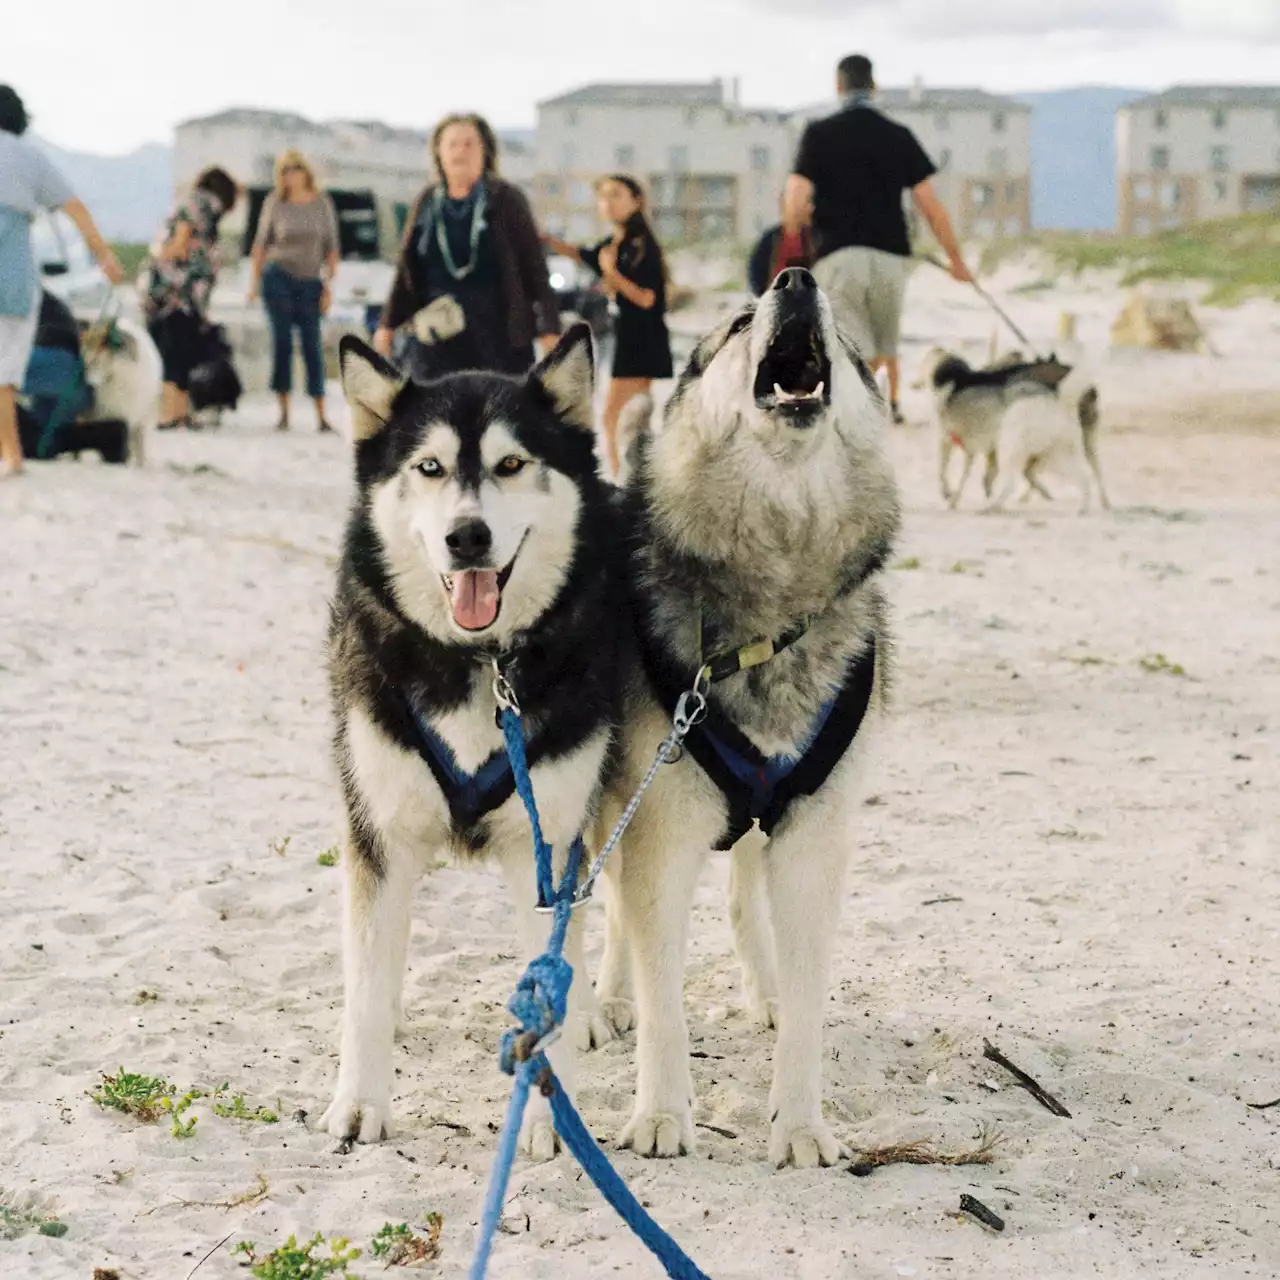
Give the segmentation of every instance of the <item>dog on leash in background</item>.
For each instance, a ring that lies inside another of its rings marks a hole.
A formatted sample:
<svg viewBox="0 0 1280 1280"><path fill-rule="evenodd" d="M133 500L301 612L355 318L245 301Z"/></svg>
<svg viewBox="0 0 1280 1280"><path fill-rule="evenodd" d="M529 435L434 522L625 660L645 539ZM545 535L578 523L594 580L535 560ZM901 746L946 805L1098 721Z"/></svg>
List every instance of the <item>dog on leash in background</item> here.
<svg viewBox="0 0 1280 1280"><path fill-rule="evenodd" d="M988 500L987 510L1001 510L1020 481L1046 498L1052 497L1040 481L1043 472L1060 471L1075 482L1081 494L1081 513L1089 509L1092 473L1103 508L1110 508L1098 452L1099 398L1095 382L1085 370L1054 359L1023 361L1017 352L1006 356L984 369L974 369L962 357L935 347L926 355L923 376L933 396L939 433L939 482L944 502L954 509L958 504L973 463L979 456L985 460L983 487ZM964 466L954 489L947 477L953 452L961 452Z"/></svg>
<svg viewBox="0 0 1280 1280"><path fill-rule="evenodd" d="M119 317L107 323L90 327L79 337L87 378L94 392L93 416L97 419L117 419L127 423L130 461L139 466L145 464L146 442L158 421L163 375L162 358L145 327L126 317Z"/></svg>

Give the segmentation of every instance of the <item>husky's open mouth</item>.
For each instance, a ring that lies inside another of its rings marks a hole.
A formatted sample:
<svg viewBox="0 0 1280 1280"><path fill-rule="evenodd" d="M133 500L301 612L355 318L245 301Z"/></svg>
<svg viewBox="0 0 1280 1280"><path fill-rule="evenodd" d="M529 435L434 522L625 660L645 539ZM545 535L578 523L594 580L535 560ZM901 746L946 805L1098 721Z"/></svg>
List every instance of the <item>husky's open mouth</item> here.
<svg viewBox="0 0 1280 1280"><path fill-rule="evenodd" d="M502 570L489 568L461 570L451 574L442 575L442 581L449 598L454 621L462 629L468 631L484 631L495 623L500 613L503 590L509 580L520 550L518 546L516 553Z"/></svg>
<svg viewBox="0 0 1280 1280"><path fill-rule="evenodd" d="M783 413L797 425L805 425L824 407L830 404L831 366L816 313L783 316L758 367L753 389L756 406L768 412Z"/></svg>

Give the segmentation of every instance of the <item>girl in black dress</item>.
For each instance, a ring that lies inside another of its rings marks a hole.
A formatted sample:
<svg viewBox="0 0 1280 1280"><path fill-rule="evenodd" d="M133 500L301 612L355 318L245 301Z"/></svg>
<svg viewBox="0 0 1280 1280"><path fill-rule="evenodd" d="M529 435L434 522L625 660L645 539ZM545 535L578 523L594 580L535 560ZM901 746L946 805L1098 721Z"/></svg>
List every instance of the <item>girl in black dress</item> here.
<svg viewBox="0 0 1280 1280"><path fill-rule="evenodd" d="M666 319L666 271L662 252L645 214L644 190L634 178L614 173L596 183L597 203L601 216L614 224L613 235L594 246L573 246L552 236L545 239L553 251L573 258L601 276L605 290L615 300L617 308L614 357L603 417L606 468L614 476L620 468L617 428L622 409L631 398L648 390L653 379L671 378L673 370Z"/></svg>

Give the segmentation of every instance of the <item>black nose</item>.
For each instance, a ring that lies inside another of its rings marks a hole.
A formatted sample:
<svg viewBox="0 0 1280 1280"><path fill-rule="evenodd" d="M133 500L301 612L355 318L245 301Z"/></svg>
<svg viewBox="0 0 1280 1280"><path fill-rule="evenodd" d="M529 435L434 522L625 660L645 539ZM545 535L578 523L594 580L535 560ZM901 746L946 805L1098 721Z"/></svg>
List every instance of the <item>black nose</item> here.
<svg viewBox="0 0 1280 1280"><path fill-rule="evenodd" d="M809 291L816 290L817 286L815 278L809 270L801 267L791 267L785 269L778 274L773 283L772 288L779 291Z"/></svg>
<svg viewBox="0 0 1280 1280"><path fill-rule="evenodd" d="M482 561L488 556L492 546L492 534L486 523L480 519L468 518L457 521L446 534L445 542L453 556L460 564L471 564Z"/></svg>

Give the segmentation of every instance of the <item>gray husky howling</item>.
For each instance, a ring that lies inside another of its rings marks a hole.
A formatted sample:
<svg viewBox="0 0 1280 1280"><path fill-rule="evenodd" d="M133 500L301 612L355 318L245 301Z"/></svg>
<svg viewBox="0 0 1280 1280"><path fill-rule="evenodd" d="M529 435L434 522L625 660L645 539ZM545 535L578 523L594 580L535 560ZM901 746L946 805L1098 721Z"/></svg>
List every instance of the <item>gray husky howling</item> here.
<svg viewBox="0 0 1280 1280"><path fill-rule="evenodd" d="M642 438L630 492L633 606L640 653L626 692L622 766L611 788L610 818L638 783L668 728L678 695L696 685L707 696L708 714L690 733L679 761L660 770L620 849L598 990L611 1018L622 1027L638 1014L638 1066L634 1113L620 1140L644 1155L673 1156L693 1149L692 1093L682 993L690 904L706 852L731 847L756 823L769 840L733 850L730 905L748 1009L759 1023L777 1027L769 1147L772 1162L807 1167L835 1162L840 1148L821 1115L821 1040L831 958L858 809L857 780L885 705L892 651L880 578L899 526L899 499L882 447L885 409L859 353L838 333L828 302L807 270L792 268L779 275L770 291L720 326L697 347L652 438Z"/></svg>

